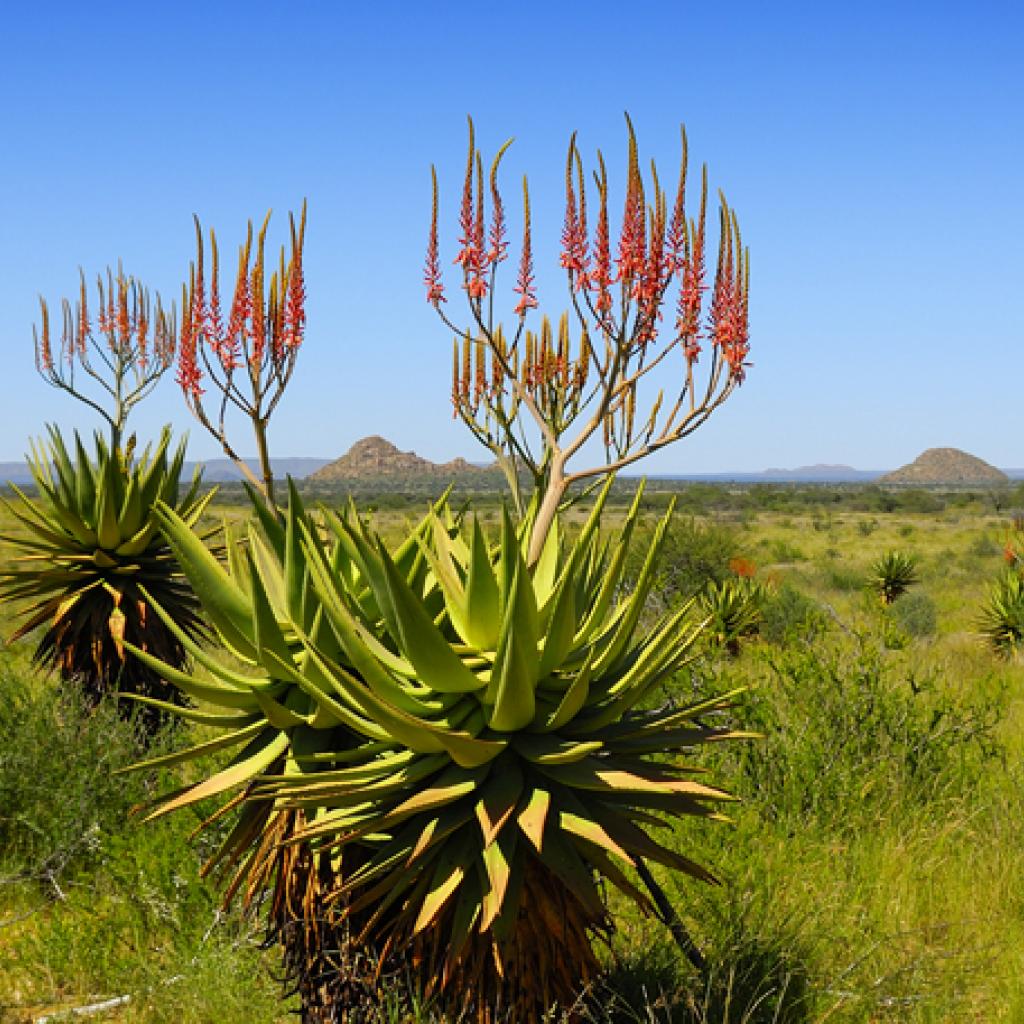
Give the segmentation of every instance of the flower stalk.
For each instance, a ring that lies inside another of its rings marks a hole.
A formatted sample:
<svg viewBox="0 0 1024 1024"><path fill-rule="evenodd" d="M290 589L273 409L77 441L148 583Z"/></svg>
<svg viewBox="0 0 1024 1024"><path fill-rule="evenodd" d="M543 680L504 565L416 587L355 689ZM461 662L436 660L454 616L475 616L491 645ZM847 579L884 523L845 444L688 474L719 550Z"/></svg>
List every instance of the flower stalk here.
<svg viewBox="0 0 1024 1024"><path fill-rule="evenodd" d="M209 231L211 264L209 292L207 296L204 238L199 219L195 219L197 258L191 266L188 283L183 286L183 308L177 378L189 410L212 436L276 515L277 511L274 480L267 440L268 423L291 378L305 334L305 282L302 262L306 222L306 206L304 202L298 222L290 215L290 254L282 245L278 264L267 282L266 237L270 219L269 211L254 239L253 223L249 222L246 239L239 249L235 284L226 322L222 316L219 253L215 232ZM259 476L243 460L228 438L227 413L232 408L245 415L252 425L259 465ZM217 396L204 400L208 392Z"/></svg>
<svg viewBox="0 0 1024 1024"><path fill-rule="evenodd" d="M126 276L119 264L116 276L110 268L97 278L97 305L94 317L90 312L84 273L80 272L80 288L76 301L62 299L62 326L58 349L55 353L47 301L40 296L41 325L33 328L36 370L49 384L71 395L98 413L110 427L111 451L119 451L130 411L150 393L175 360L175 309L165 310L158 295L153 303L147 290L134 277Z"/></svg>
<svg viewBox="0 0 1024 1024"><path fill-rule="evenodd" d="M452 383L453 410L505 470L519 512L525 511L519 473L532 480L536 512L529 548L529 564L536 564L558 510L573 500L569 490L578 484L586 488L686 436L701 426L744 380L749 350L748 319L749 253L742 243L737 217L720 196L718 253L709 309L704 310L708 186L705 168L695 217L686 212L687 144L684 129L678 182L671 210L652 161L649 183L641 171L635 132L627 115L627 177L622 222L613 259L607 170L600 151L594 181L597 211L592 234L588 226L587 179L575 134L569 140L565 177L566 204L559 261L566 274L570 308L559 317L557 341L551 316L542 313L539 328L528 326L528 318L539 306L534 280L529 190L523 178L523 231L511 329L495 317L497 274L508 248L492 240L505 238L505 213L498 182L499 166L512 140L500 147L487 177L492 245L483 248L486 212L483 167L471 120L460 216L460 250L454 262L460 266L469 319L461 324L443 307L446 299L438 254L437 175L432 169L433 199L426 268L427 299L464 352L463 378ZM603 444L604 459L578 464L594 444ZM704 339L710 348L703 380L696 373ZM675 294L676 315L666 330L665 308ZM475 361L475 387L464 386L470 360Z"/></svg>

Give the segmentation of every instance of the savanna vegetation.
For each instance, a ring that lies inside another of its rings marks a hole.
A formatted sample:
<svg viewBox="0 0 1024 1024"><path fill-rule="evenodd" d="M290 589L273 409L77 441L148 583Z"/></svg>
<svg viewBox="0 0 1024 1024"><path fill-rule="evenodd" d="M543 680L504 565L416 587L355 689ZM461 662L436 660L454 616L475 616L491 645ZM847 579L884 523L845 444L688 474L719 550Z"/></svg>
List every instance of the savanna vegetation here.
<svg viewBox="0 0 1024 1024"><path fill-rule="evenodd" d="M568 146L561 258L572 308L559 316L536 315L529 186L524 182L515 306L505 324L495 315L498 269L510 256L498 150L486 174L471 123L455 262L466 312L446 306L436 173L425 270L426 299L452 336L452 409L504 473L504 494L364 493L345 503L274 480L266 431L304 344L303 208L276 262L265 258L269 219L241 243L233 293L222 308L219 248L199 230L180 320L120 271L100 279L94 317L83 284L54 351L44 302L36 365L50 383L102 414L110 440L69 446L56 430L35 456L36 490L4 506L0 579L7 644L0 667L0 1004L6 1019L43 1022L83 1014L127 1021L451 1022L722 1022L1018 1020L1023 1014L1021 876L1020 523L1007 523L1006 495L844 488L642 488L616 475L703 425L747 376L749 260L734 211L720 198L717 257L707 257L707 173L688 215L686 134L674 196L643 170L629 119L624 212L613 253L604 157L588 172L574 135ZM182 454L167 462L169 436L137 453L127 415L173 364L189 411L245 473L244 498L178 480ZM259 467L243 466L230 423L241 414L251 426Z"/></svg>
<svg viewBox="0 0 1024 1024"><path fill-rule="evenodd" d="M979 619L993 580L1003 572L1010 522L985 499L935 513L833 513L826 492L821 507L804 514L703 511L674 515L659 576L649 600L652 614L711 584L736 579L736 562L769 588L753 633L741 639L737 654L706 641L697 660L666 687L668 693L721 693L747 685L729 719L764 738L710 749L699 762L743 800L727 809L732 821L707 828L679 827L675 842L713 868L722 885L663 880L707 966L697 972L659 924L617 903L617 934L599 954L607 970L591 1017L627 1021L1014 1021L1024 1010L1024 918L1017 893L1024 848L1016 822L1024 808L1020 763L1024 731L1021 665L998 656L979 634ZM5 1019L29 1021L57 1009L131 994L104 1019L131 1021L287 1021L291 1004L280 1000L277 951L262 948L262 924L236 910L221 911L218 887L199 879L199 868L224 835L209 831L188 842L205 809L143 825L130 808L210 769L213 763L116 775L144 754L144 731L116 714L113 701L88 714L77 691L31 665L31 637L3 650L0 792L3 841L0 983ZM893 548L915 555L921 577L905 595L884 607L870 584L873 563ZM182 724L157 737L155 752L166 752L210 735L202 725ZM397 538L407 514L379 512L383 532ZM246 508L221 505L207 520L244 518ZM654 530L656 511L643 512L639 531ZM403 1019L396 989L393 1020ZM4 633L15 624L5 605Z"/></svg>

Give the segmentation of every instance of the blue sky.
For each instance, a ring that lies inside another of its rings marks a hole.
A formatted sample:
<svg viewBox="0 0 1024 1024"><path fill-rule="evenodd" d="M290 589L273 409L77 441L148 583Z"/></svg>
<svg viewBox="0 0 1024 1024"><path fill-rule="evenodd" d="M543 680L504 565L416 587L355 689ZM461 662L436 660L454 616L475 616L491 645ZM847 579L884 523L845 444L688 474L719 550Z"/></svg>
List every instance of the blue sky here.
<svg viewBox="0 0 1024 1024"><path fill-rule="evenodd" d="M510 200L524 171L531 177L540 304L557 315L566 302L557 262L565 145L575 129L585 156L602 147L616 188L624 165L623 110L632 113L644 156L672 180L681 121L686 123L693 161L709 163L712 185L725 188L752 252L752 369L745 385L701 431L650 461L650 470L703 473L834 461L868 469L896 467L930 446L956 445L1000 466L1023 467L1024 243L1024 16L1014 3L622 3L489 5L456 3L181 3L169 5L55 3L7 9L0 39L3 159L0 169L0 350L3 354L0 460L16 460L46 421L91 428L90 415L35 376L30 338L40 292L54 304L75 289L80 264L89 275L116 261L167 297L175 296L193 253L193 212L233 251L249 219L273 207L280 240L288 212L308 197L308 337L292 385L271 426L274 454L338 456L361 436L377 432L432 459L485 456L449 413L449 338L423 299L422 264L429 214L429 165L438 165L449 240L456 220L468 112L474 116L485 154L515 135L503 177ZM143 435L167 421L190 432L195 456L217 455L215 443L193 425L169 376L131 423ZM238 423L238 448L253 451Z"/></svg>

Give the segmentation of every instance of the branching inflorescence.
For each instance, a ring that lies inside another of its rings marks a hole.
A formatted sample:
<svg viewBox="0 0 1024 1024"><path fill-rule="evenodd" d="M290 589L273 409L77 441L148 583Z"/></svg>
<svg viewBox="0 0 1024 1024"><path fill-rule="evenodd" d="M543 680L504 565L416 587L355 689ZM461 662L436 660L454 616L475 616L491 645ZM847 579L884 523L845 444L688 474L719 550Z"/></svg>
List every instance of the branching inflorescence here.
<svg viewBox="0 0 1024 1024"><path fill-rule="evenodd" d="M305 332L305 288L302 259L307 211L304 203L298 224L290 217L291 252L287 262L283 245L277 269L271 272L268 285L265 258L265 241L270 218L268 213L253 244L253 226L250 221L245 243L240 246L234 292L225 318L221 302L219 254L215 234L210 232L211 269L207 295L202 229L196 218L197 260L190 268L189 283L183 287L183 308L177 377L190 410L273 508L274 484L266 440L267 424L290 380ZM229 442L225 417L232 406L248 417L253 424L262 476L257 477ZM210 409L204 404L204 381L220 394Z"/></svg>
<svg viewBox="0 0 1024 1024"><path fill-rule="evenodd" d="M598 207L592 231L588 223L587 181L575 134L569 142L565 178L566 204L559 260L567 275L570 310L561 314L556 327L545 314L537 331L527 327L527 317L538 305L534 276L528 183L523 179L523 230L512 328L507 331L495 314L498 267L508 258L505 215L497 175L509 141L497 152L486 180L472 125L460 211L459 266L470 317L463 327L443 307L447 300L439 256L437 175L433 174L433 204L425 273L426 297L455 336L452 384L453 411L499 460L521 508L519 470L529 473L541 504L531 544L531 562L539 556L547 530L571 485L611 474L696 430L744 379L747 365L749 256L741 241L737 218L721 195L719 212L720 238L709 307L704 313L706 277L707 172L704 168L697 215L686 216L687 144L684 130L679 178L671 209L652 160L649 188L641 172L634 130L628 118L627 184L622 223L614 255L610 231L608 176L601 152L593 182ZM600 438L606 458L588 468L570 469L568 463L588 442ZM674 381L654 391L655 371L665 374L674 363ZM710 348L705 378L698 381L697 368L704 342ZM643 406L637 393L650 382L651 400ZM674 299L674 314L666 318L665 309ZM489 192L489 225L485 208Z"/></svg>
<svg viewBox="0 0 1024 1024"><path fill-rule="evenodd" d="M119 265L116 275L110 269L96 280L98 297L95 320L90 313L85 278L82 273L78 298L74 303L65 298L62 302L62 329L58 352L53 351L48 303L41 297L41 328L33 328L36 368L45 381L66 392L96 411L110 425L112 449L118 449L130 410L144 399L174 361L176 328L174 310L165 311L158 294L153 305L148 292L135 278L125 275ZM82 385L94 391L90 395Z"/></svg>

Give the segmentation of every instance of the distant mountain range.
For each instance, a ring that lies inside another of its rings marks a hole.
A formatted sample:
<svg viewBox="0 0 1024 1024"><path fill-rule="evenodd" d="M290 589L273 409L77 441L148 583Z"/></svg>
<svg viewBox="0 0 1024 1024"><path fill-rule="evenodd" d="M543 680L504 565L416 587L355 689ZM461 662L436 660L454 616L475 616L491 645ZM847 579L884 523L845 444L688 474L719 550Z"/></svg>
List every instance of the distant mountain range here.
<svg viewBox="0 0 1024 1024"><path fill-rule="evenodd" d="M846 465L818 464L789 469L771 468L758 472L729 472L673 474L651 474L653 478L700 482L771 483L867 483L875 481L898 484L959 483L963 485L995 483L1005 479L1024 480L1024 468L997 470L973 456L955 449L929 449L913 463L896 471L860 470ZM444 463L434 463L411 452L403 452L382 437L372 436L358 442L340 459L301 457L272 459L275 475L282 479L286 476L325 483L347 480L371 480L376 476L456 477L477 475L489 471L488 467L457 459ZM211 483L236 482L243 478L232 462L225 458L202 460L205 480ZM32 482L24 462L0 462L0 487L8 481L20 485ZM188 462L185 474L190 477L197 462ZM907 472L924 461L924 468ZM257 462L250 458L249 465L256 469Z"/></svg>
<svg viewBox="0 0 1024 1024"><path fill-rule="evenodd" d="M197 465L203 465L204 480L210 483L238 482L244 477L231 460L223 457L198 461L186 461L182 477L190 479ZM271 459L275 475L280 478L290 475L296 479L303 479L330 462L330 459L303 457ZM0 462L0 486L8 482L20 485L33 482L26 463L21 462ZM258 475L258 460L248 459L248 463Z"/></svg>

